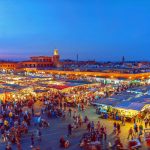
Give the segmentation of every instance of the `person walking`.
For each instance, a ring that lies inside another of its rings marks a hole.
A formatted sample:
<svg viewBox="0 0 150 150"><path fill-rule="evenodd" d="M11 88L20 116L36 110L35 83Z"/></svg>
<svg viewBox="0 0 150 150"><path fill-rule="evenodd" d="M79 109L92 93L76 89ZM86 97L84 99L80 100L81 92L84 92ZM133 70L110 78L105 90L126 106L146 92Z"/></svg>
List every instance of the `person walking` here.
<svg viewBox="0 0 150 150"><path fill-rule="evenodd" d="M94 132L94 121L92 121L90 127L91 125L91 132Z"/></svg>
<svg viewBox="0 0 150 150"><path fill-rule="evenodd" d="M141 123L139 126L139 136L142 136L143 132L143 125Z"/></svg>
<svg viewBox="0 0 150 150"><path fill-rule="evenodd" d="M146 129L148 125L148 119L146 118L144 119L145 127Z"/></svg>
<svg viewBox="0 0 150 150"><path fill-rule="evenodd" d="M117 135L119 135L121 131L120 129L120 125L121 124L117 123Z"/></svg>
<svg viewBox="0 0 150 150"><path fill-rule="evenodd" d="M84 111L84 105L82 103L81 108L81 110Z"/></svg>
<svg viewBox="0 0 150 150"><path fill-rule="evenodd" d="M128 140L131 136L131 139L133 139L133 131L132 126L129 130L128 136L127 138Z"/></svg>
<svg viewBox="0 0 150 150"><path fill-rule="evenodd" d="M121 121L122 121L122 125L125 126L125 118L126 117L122 116Z"/></svg>
<svg viewBox="0 0 150 150"><path fill-rule="evenodd" d="M91 130L91 124L90 121L87 125L87 129L89 133Z"/></svg>
<svg viewBox="0 0 150 150"><path fill-rule="evenodd" d="M34 116L34 108L32 106L32 116Z"/></svg>
<svg viewBox="0 0 150 150"><path fill-rule="evenodd" d="M64 102L64 109L66 112L67 105L68 104Z"/></svg>
<svg viewBox="0 0 150 150"><path fill-rule="evenodd" d="M138 127L135 121L134 126L134 131L137 136L138 133Z"/></svg>
<svg viewBox="0 0 150 150"><path fill-rule="evenodd" d="M107 138L107 130L105 126L104 128L104 139L106 142Z"/></svg>
<svg viewBox="0 0 150 150"><path fill-rule="evenodd" d="M38 141L41 142L42 140L42 136L41 138L42 134L42 133L40 129L37 130Z"/></svg>
<svg viewBox="0 0 150 150"><path fill-rule="evenodd" d="M22 147L20 142L17 142L17 150L22 150Z"/></svg>
<svg viewBox="0 0 150 150"><path fill-rule="evenodd" d="M69 115L71 118L72 115L72 111L70 107L69 109Z"/></svg>
<svg viewBox="0 0 150 150"><path fill-rule="evenodd" d="M80 111L80 103L77 104L78 108L78 111Z"/></svg>
<svg viewBox="0 0 150 150"><path fill-rule="evenodd" d="M98 121L97 124L97 129L99 132L100 128L100 121Z"/></svg>
<svg viewBox="0 0 150 150"><path fill-rule="evenodd" d="M117 129L117 125L115 121L113 124L114 130L113 128L113 133L116 134Z"/></svg>
<svg viewBox="0 0 150 150"><path fill-rule="evenodd" d="M72 134L72 125L70 123L68 126L68 136L71 136Z"/></svg>
<svg viewBox="0 0 150 150"><path fill-rule="evenodd" d="M34 146L34 134L32 132L31 139L31 148L35 147Z"/></svg>

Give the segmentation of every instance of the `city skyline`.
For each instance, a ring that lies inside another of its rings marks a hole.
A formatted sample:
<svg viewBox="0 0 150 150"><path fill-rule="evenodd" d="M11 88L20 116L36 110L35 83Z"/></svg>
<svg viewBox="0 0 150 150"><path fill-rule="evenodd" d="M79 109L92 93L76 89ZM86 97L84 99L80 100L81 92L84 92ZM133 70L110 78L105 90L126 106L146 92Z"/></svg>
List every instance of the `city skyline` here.
<svg viewBox="0 0 150 150"><path fill-rule="evenodd" d="M34 55L51 55L54 48L58 49L62 59L76 59L76 55L79 54L79 59L84 60L111 61L120 61L123 55L128 60L150 60L149 55L150 57L150 28L149 30L150 22L150 1L146 0L142 1L131 1L127 0L121 1L117 0L113 2L109 0L107 2L99 1L64 1L60 0L56 2L47 0L43 1L39 0L37 1L33 0L19 1L15 0L11 1L0 0L0 59L25 59Z"/></svg>

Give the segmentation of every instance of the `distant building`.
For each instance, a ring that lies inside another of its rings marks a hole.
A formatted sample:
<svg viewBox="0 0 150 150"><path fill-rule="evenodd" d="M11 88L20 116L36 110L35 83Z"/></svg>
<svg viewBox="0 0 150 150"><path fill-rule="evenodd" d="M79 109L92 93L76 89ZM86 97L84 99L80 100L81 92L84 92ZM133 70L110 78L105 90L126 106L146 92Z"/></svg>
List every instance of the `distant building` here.
<svg viewBox="0 0 150 150"><path fill-rule="evenodd" d="M5 70L3 71L8 70L13 70L17 68L18 63L17 62L5 61L0 61L0 70Z"/></svg>
<svg viewBox="0 0 150 150"><path fill-rule="evenodd" d="M4 61L0 62L0 69L3 70L3 69L6 70L24 69L24 70L29 68L30 69L48 69L54 67L58 67L60 64L60 60L59 62L60 57L57 49L55 49L54 52L53 56L33 56L29 59L31 60L16 62L5 62L7 61L3 62Z"/></svg>
<svg viewBox="0 0 150 150"><path fill-rule="evenodd" d="M61 63L63 67L67 67L72 65L76 65L80 66L85 65L95 65L96 63L96 61L95 60L89 61L78 61L78 62L74 60L67 59L67 60L62 61Z"/></svg>

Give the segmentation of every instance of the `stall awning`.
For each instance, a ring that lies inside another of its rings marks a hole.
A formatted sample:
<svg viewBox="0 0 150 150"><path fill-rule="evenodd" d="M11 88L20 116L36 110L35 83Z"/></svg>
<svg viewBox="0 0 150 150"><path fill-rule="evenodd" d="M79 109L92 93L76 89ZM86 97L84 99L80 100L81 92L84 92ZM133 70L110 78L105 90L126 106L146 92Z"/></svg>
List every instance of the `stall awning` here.
<svg viewBox="0 0 150 150"><path fill-rule="evenodd" d="M128 109L132 110L141 111L142 109L145 105L144 103L140 103L134 102L130 103L132 102L123 102L115 106L118 108Z"/></svg>
<svg viewBox="0 0 150 150"><path fill-rule="evenodd" d="M103 98L101 99L99 99L94 102L96 104L102 104L106 105L115 106L119 103L119 100L114 98L105 98L107 99Z"/></svg>

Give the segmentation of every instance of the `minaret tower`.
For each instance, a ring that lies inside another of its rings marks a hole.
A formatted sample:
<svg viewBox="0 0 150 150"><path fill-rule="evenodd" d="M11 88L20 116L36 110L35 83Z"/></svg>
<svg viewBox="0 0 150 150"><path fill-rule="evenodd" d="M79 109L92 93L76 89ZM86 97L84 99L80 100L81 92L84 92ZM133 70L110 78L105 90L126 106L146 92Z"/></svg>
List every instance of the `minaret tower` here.
<svg viewBox="0 0 150 150"><path fill-rule="evenodd" d="M58 67L57 66L59 65L59 61L60 57L58 51L58 49L54 49L53 60L54 66Z"/></svg>

